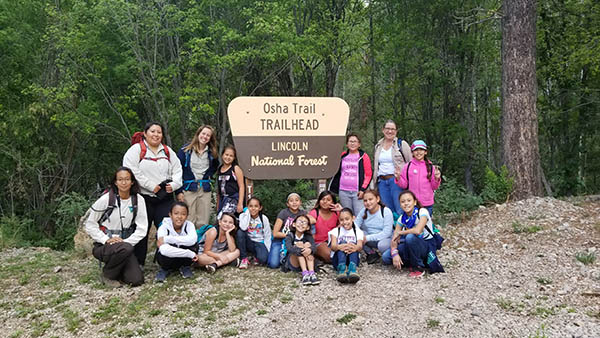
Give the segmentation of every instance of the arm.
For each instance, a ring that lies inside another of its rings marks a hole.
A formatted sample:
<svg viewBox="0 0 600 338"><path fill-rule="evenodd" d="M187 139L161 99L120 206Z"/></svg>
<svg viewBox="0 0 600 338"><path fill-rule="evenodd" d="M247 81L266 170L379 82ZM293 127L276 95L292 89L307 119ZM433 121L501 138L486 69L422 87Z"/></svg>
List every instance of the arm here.
<svg viewBox="0 0 600 338"><path fill-rule="evenodd" d="M408 167L405 163L402 167L401 172L399 176L399 181L397 177L395 180L395 183L400 187L404 189L406 189L408 188L408 184L407 177L408 173L407 171Z"/></svg>
<svg viewBox="0 0 600 338"><path fill-rule="evenodd" d="M134 233L128 238L124 240L126 242L132 244L130 245L135 245L146 236L148 224L147 213L146 208L145 201L139 193L137 196L137 213L135 221L136 229Z"/></svg>
<svg viewBox="0 0 600 338"><path fill-rule="evenodd" d="M389 208L385 207L384 212L384 216L382 222L383 222L383 226L381 231L377 233L370 234L366 236L366 241L378 241L386 238L390 238L392 234L393 228L393 214ZM378 209L377 213L380 215L380 211ZM376 219L379 221L381 218Z"/></svg>
<svg viewBox="0 0 600 338"><path fill-rule="evenodd" d="M276 220L276 221L273 228L273 237L276 238L283 239L285 238L285 234L281 231L283 225L283 221L282 219L278 217Z"/></svg>
<svg viewBox="0 0 600 338"><path fill-rule="evenodd" d="M183 224L187 232L185 235L177 236L179 235L164 236L164 244L173 244L177 245L190 246L194 245L197 241L197 234L195 230L195 226L191 222L187 221Z"/></svg>
<svg viewBox="0 0 600 338"><path fill-rule="evenodd" d="M432 173L430 181L432 190L437 190L439 187L441 183L441 171L437 170L437 166L433 165L432 168Z"/></svg>
<svg viewBox="0 0 600 338"><path fill-rule="evenodd" d="M298 247L293 244L293 239L294 235L291 231L290 233L288 233L285 239L285 244L287 249L290 254L295 254L293 255L300 256L301 254L301 248Z"/></svg>
<svg viewBox="0 0 600 338"><path fill-rule="evenodd" d="M134 175L140 186L150 191L154 191L157 185L149 180L140 169L139 164L139 160L141 149L139 143L131 146L125 154L123 158L123 166L130 168L134 174Z"/></svg>
<svg viewBox="0 0 600 338"><path fill-rule="evenodd" d="M237 208L237 212L242 212L243 210L243 206L245 198L245 181L244 177L243 172L240 167L236 165L234 168L235 175L236 173L238 187L239 195Z"/></svg>
<svg viewBox="0 0 600 338"><path fill-rule="evenodd" d="M90 214L85 224L85 230L96 243L104 244L109 238L105 233L100 230L98 221L108 206L108 193L102 196L92 205Z"/></svg>
<svg viewBox="0 0 600 338"><path fill-rule="evenodd" d="M237 250L236 246L235 239L231 234L231 232L236 228L234 227L228 230L227 230L225 234L229 252L233 252Z"/></svg>
<svg viewBox="0 0 600 338"><path fill-rule="evenodd" d="M213 243L217 236L217 232L216 228L210 228L206 233L205 237L205 241L203 253L213 258L218 260L219 259L219 255L211 251Z"/></svg>
<svg viewBox="0 0 600 338"><path fill-rule="evenodd" d="M372 179L372 175L373 175L371 162L369 157L366 152L363 155L364 176L362 187L359 187L359 190L363 192L368 188Z"/></svg>
<svg viewBox="0 0 600 338"><path fill-rule="evenodd" d="M181 177L182 181L181 180L182 185L180 188L176 189L176 193L178 201L184 201L183 198L183 190L184 192L183 185L183 167L185 163L185 156L186 156L184 151L183 148L180 148L177 153L177 159L178 159L182 169L182 173Z"/></svg>
<svg viewBox="0 0 600 338"><path fill-rule="evenodd" d="M318 215L317 217L316 209L312 209L307 215L311 224L311 225L316 223L317 221Z"/></svg>
<svg viewBox="0 0 600 338"><path fill-rule="evenodd" d="M402 146L400 150L404 156L406 164L412 160L412 153L410 147L410 146L404 139L401 144Z"/></svg>
<svg viewBox="0 0 600 338"><path fill-rule="evenodd" d="M170 156L169 160L170 164L171 174L171 180L173 181L167 184L167 192L172 192L182 187L182 167L180 161L177 156ZM169 147L165 145L168 149L170 154L174 154L173 150Z"/></svg>
<svg viewBox="0 0 600 338"><path fill-rule="evenodd" d="M336 251L340 250L340 249L337 243L337 237L335 235L331 234L330 235L331 241L330 246L332 251Z"/></svg>
<svg viewBox="0 0 600 338"><path fill-rule="evenodd" d="M239 226L240 230L245 231L246 231L249 225L250 219L251 218L249 210L246 207L243 212L240 214L239 219Z"/></svg>

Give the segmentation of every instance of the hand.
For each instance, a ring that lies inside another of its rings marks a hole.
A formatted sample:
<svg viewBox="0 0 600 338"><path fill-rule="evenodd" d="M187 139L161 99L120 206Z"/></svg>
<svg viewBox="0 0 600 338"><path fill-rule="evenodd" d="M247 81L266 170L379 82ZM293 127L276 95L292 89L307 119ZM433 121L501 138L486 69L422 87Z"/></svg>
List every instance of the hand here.
<svg viewBox="0 0 600 338"><path fill-rule="evenodd" d="M164 237L160 237L158 238L156 243L157 247L159 247L164 244Z"/></svg>
<svg viewBox="0 0 600 338"><path fill-rule="evenodd" d="M335 204L330 207L330 210L336 212L340 212L343 208L340 203L337 203Z"/></svg>
<svg viewBox="0 0 600 338"><path fill-rule="evenodd" d="M402 167L395 167L394 174L395 178L398 180L400 179L401 175L401 173Z"/></svg>
<svg viewBox="0 0 600 338"><path fill-rule="evenodd" d="M173 188L172 188L171 184L166 184L166 191L167 193L171 193L173 192Z"/></svg>
<svg viewBox="0 0 600 338"><path fill-rule="evenodd" d="M120 237L116 237L116 236L108 239L105 243L111 245L116 243L123 242L123 239Z"/></svg>
<svg viewBox="0 0 600 338"><path fill-rule="evenodd" d="M303 248L301 252L304 257L306 257L310 255L311 253L311 252L310 248Z"/></svg>
<svg viewBox="0 0 600 338"><path fill-rule="evenodd" d="M193 262L197 262L199 260L199 256L197 253L192 259Z"/></svg>
<svg viewBox="0 0 600 338"><path fill-rule="evenodd" d="M177 201L181 202L185 202L184 195L183 193L180 193L176 195L176 197Z"/></svg>
<svg viewBox="0 0 600 338"><path fill-rule="evenodd" d="M227 234L231 234L231 233L235 228L235 226L231 226L231 227L225 229L225 233Z"/></svg>
<svg viewBox="0 0 600 338"><path fill-rule="evenodd" d="M400 270L403 264L403 263L399 254L393 257L393 265L396 269Z"/></svg>
<svg viewBox="0 0 600 338"><path fill-rule="evenodd" d="M363 191L359 191L357 195L358 200L359 199L363 199L364 192Z"/></svg>
<svg viewBox="0 0 600 338"><path fill-rule="evenodd" d="M435 179L439 181L440 180L442 175L441 172L440 167L436 165L435 166L434 165L435 169L434 175Z"/></svg>
<svg viewBox="0 0 600 338"><path fill-rule="evenodd" d="M243 209L243 204L238 204L237 207L237 211L238 213L242 213L244 208Z"/></svg>
<svg viewBox="0 0 600 338"><path fill-rule="evenodd" d="M293 245L295 246L302 249L305 248L304 243L301 242L297 242Z"/></svg>
<svg viewBox="0 0 600 338"><path fill-rule="evenodd" d="M153 188L153 193L155 194L162 189L161 188L159 185L156 185L154 189Z"/></svg>

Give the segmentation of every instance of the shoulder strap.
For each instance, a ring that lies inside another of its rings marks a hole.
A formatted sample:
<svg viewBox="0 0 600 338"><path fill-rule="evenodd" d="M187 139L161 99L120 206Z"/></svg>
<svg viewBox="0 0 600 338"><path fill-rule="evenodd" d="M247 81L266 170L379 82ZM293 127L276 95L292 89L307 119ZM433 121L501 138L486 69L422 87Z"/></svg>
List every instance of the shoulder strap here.
<svg viewBox="0 0 600 338"><path fill-rule="evenodd" d="M103 213L98 222L99 226L102 226L102 222L103 223L109 218L113 211L116 205L116 195L111 187L108 191L109 199L108 205L106 209Z"/></svg>
<svg viewBox="0 0 600 338"><path fill-rule="evenodd" d="M382 218L384 218L384 208L386 208L380 205L380 210Z"/></svg>
<svg viewBox="0 0 600 338"><path fill-rule="evenodd" d="M402 139L398 137L398 147L401 154L403 158L404 162L406 162L406 159L402 151L402 141L403 141Z"/></svg>
<svg viewBox="0 0 600 338"><path fill-rule="evenodd" d="M409 170L411 162L409 161L407 164L406 176L407 184L407 190L409 187Z"/></svg>
<svg viewBox="0 0 600 338"><path fill-rule="evenodd" d="M147 152L147 147L143 139L139 142L141 148L139 160L140 162L144 159ZM169 160L170 162L170 152L168 147L164 144L162 144L163 146L163 150L168 161Z"/></svg>
<svg viewBox="0 0 600 338"><path fill-rule="evenodd" d="M138 207L138 202L137 193L133 193L131 197L132 201L132 205L133 213L132 219L130 227L135 227L136 225L135 220L137 215Z"/></svg>

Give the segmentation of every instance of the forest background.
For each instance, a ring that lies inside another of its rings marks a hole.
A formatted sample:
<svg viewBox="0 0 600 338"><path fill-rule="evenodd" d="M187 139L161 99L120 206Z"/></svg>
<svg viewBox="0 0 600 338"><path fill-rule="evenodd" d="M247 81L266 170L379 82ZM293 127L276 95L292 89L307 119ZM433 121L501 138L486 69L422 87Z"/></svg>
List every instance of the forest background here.
<svg viewBox="0 0 600 338"><path fill-rule="evenodd" d="M512 181L501 159L501 77L502 2L498 0L364 1L351 0L305 1L83 0L0 0L0 187L0 247L38 245L61 249L71 248L78 219L105 187L129 146L130 136L151 119L166 125L165 142L176 150L188 141L198 127L206 122L216 127L220 147L232 140L225 109L236 96L338 96L350 104L350 130L362 135L362 147L371 154L386 119L394 119L404 140L424 139L430 147L429 157L442 168L445 181L436 197L439 212L457 212L472 209L483 203L502 202L510 197ZM537 3L537 104L541 164L547 192L554 196L597 193L600 188L600 3L593 0L542 0ZM268 216L273 217L283 205L287 192L298 191L306 198L314 198L313 182L301 180L256 182L256 193L263 199Z"/></svg>

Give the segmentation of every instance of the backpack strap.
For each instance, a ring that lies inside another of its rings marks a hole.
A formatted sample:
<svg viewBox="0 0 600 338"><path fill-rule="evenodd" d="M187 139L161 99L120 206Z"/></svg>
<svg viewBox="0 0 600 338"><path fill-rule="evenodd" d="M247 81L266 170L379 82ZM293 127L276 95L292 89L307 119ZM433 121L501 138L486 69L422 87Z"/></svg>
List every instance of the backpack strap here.
<svg viewBox="0 0 600 338"><path fill-rule="evenodd" d="M147 145L145 143L143 139L139 142L141 148L140 152L140 156L139 160L140 162L145 159L148 160L157 161L162 159L166 159L170 161L170 153L169 149L166 145L162 144L163 146L163 150L165 154L166 157L148 158L146 158L147 149Z"/></svg>
<svg viewBox="0 0 600 338"><path fill-rule="evenodd" d="M108 191L109 199L108 205L106 211L105 209L102 215L98 221L101 231L105 232L106 234L106 228L101 224L103 223L109 218L116 206L116 195L112 188L111 187Z"/></svg>
<svg viewBox="0 0 600 338"><path fill-rule="evenodd" d="M398 137L398 147L401 154L405 163L406 163L406 159L402 151L402 141L403 141L402 139Z"/></svg>
<svg viewBox="0 0 600 338"><path fill-rule="evenodd" d="M409 170L411 163L412 162L408 162L407 165L406 175L407 185L407 190L409 187Z"/></svg>

